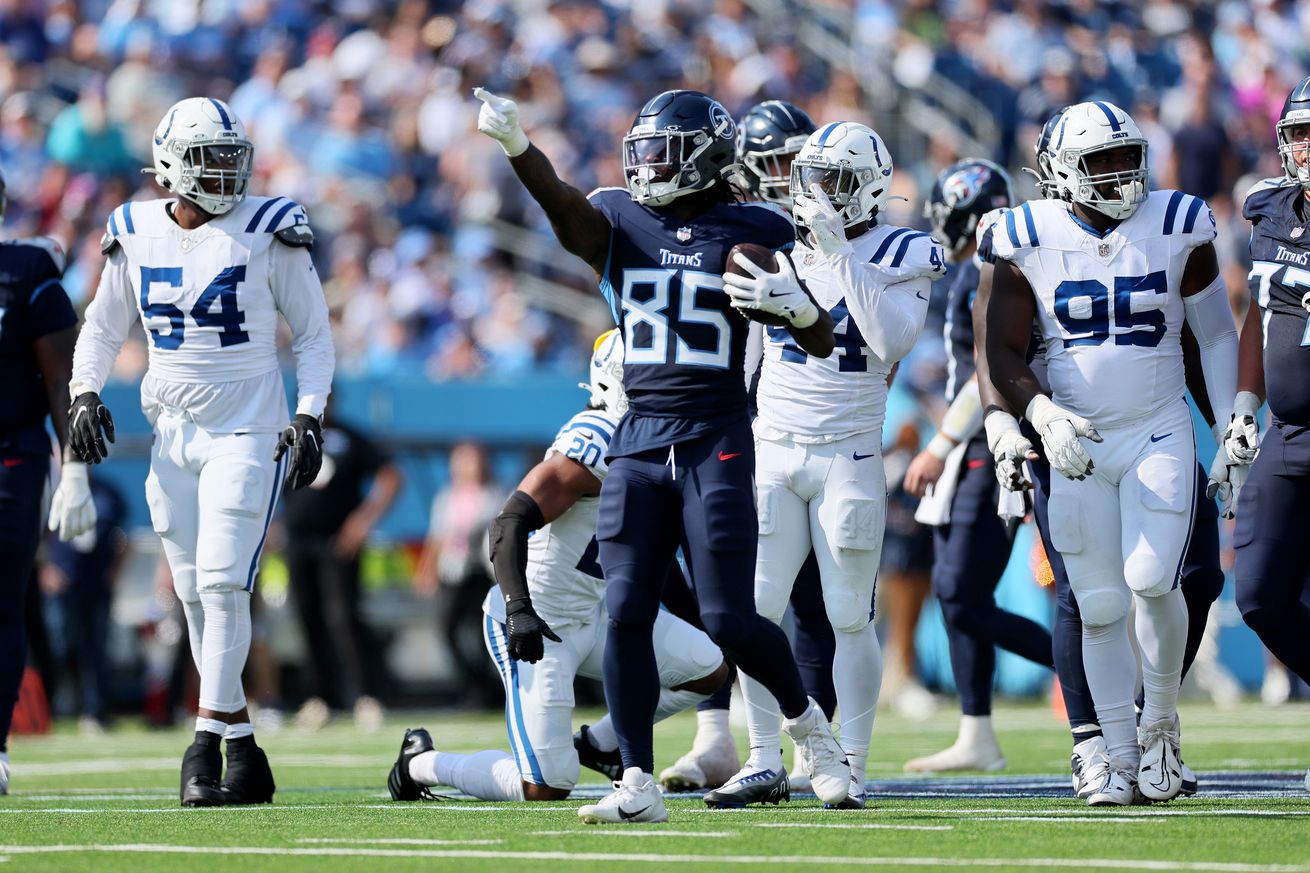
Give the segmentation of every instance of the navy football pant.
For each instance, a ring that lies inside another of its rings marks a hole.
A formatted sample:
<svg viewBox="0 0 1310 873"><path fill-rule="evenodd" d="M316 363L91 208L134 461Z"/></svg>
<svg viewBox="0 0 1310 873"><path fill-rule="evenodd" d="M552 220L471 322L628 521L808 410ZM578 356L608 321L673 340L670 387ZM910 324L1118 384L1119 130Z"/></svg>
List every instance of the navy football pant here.
<svg viewBox="0 0 1310 873"><path fill-rule="evenodd" d="M994 596L1009 560L1014 539L996 513L998 485L985 439L975 439L969 446L950 509L949 524L934 528L933 590L941 607L947 630L951 662L963 714L973 716L990 716L997 646L1046 667L1053 667L1051 634L1037 622L997 607Z"/></svg>
<svg viewBox="0 0 1310 873"><path fill-rule="evenodd" d="M1236 601L1246 623L1256 632L1270 652L1304 681L1310 682L1310 610L1303 598L1310 566L1310 459L1310 428L1290 425L1274 420L1262 441L1245 486L1240 493L1234 541L1236 553Z"/></svg>
<svg viewBox="0 0 1310 873"><path fill-rule="evenodd" d="M820 573L815 555L812 549L797 575L789 601L793 611L794 625L793 642L796 661L806 693L816 701L831 721L837 704L833 675L833 667L836 645L835 635L824 604Z"/></svg>
<svg viewBox="0 0 1310 873"><path fill-rule="evenodd" d="M5 749L26 661L25 595L42 529L41 511L43 494L49 470L49 459L44 456L17 454L3 457L0 466L0 752Z"/></svg>
<svg viewBox="0 0 1310 873"><path fill-rule="evenodd" d="M673 615L685 621L700 630L704 630L700 617L700 610L693 590L675 562L670 565L670 571L666 580L661 597L661 605ZM728 659L729 675L721 687L697 704L696 711L717 710L726 710L730 708L732 689L736 679L736 670Z"/></svg>
<svg viewBox="0 0 1310 873"><path fill-rule="evenodd" d="M1050 541L1047 508L1051 471L1044 459L1028 463L1035 480L1034 517L1055 578L1057 608L1053 633L1054 659L1071 730L1098 723L1083 664L1081 616L1061 557ZM1215 502L1205 497L1205 474L1198 463L1195 513L1191 538L1184 556L1180 582L1188 612L1188 636L1182 668L1184 677L1195 658L1205 631L1210 606L1221 594L1224 578L1219 559L1218 513Z"/></svg>
<svg viewBox="0 0 1310 873"><path fill-rule="evenodd" d="M625 766L653 770L652 723L660 690L651 635L668 566L681 544L705 630L737 667L766 685L788 718L802 715L808 704L800 676L781 628L759 616L754 607L754 572L758 528L753 489L754 449L749 423L745 420L702 438L685 441L673 448L613 459L602 489L597 534L610 617L603 671L606 697Z"/></svg>

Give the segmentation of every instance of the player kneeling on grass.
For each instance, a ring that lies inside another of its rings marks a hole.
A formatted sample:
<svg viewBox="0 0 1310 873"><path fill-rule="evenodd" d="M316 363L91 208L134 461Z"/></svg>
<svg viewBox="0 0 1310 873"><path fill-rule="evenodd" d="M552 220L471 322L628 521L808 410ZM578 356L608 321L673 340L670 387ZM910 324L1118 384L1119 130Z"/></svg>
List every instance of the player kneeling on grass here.
<svg viewBox="0 0 1310 873"><path fill-rule="evenodd" d="M600 679L609 619L604 600L605 584L597 558L596 527L601 483L607 471L605 458L614 430L628 403L622 387L623 349L617 329L600 336L591 362L591 407L570 419L557 435L544 460L528 473L490 528L491 555L497 581L485 600L484 640L506 686L506 725L512 754L496 749L466 755L435 751L428 730L408 729L387 783L393 800L417 800L430 795L427 786L449 785L483 800L559 800L567 797L579 778L580 761L572 733L573 685L576 675ZM656 721L697 704L727 681L730 673L720 651L705 633L661 610L653 629L661 688ZM603 760L587 761L588 766L619 773L618 740L608 716L584 732L580 748ZM652 782L646 789L651 804L627 820L667 821L661 793Z"/></svg>

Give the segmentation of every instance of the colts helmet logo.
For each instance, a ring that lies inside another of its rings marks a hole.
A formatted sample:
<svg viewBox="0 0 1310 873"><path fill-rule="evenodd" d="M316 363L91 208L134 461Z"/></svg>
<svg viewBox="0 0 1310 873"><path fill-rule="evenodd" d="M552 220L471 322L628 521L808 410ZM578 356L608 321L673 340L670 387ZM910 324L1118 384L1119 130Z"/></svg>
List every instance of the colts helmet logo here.
<svg viewBox="0 0 1310 873"><path fill-rule="evenodd" d="M963 169L949 177L943 185L943 198L951 208L958 208L968 206L991 177L991 171L986 167L978 165Z"/></svg>

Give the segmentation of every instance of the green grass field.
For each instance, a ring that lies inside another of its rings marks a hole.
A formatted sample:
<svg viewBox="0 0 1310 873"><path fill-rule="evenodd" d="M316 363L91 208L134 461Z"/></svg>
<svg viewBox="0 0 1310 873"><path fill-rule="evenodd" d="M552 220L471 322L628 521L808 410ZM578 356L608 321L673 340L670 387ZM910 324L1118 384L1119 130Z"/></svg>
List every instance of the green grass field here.
<svg viewBox="0 0 1310 873"><path fill-rule="evenodd" d="M1089 810L1068 792L1068 737L1044 706L1004 706L996 718L1011 767L1001 776L905 779L899 771L906 758L936 750L954 738L955 716L947 710L925 723L879 714L869 775L876 794L865 812L823 811L812 797L765 809L710 811L695 797L669 799L670 823L662 825L586 826L574 813L581 800L547 804L488 804L459 800L400 805L389 801L384 783L405 726L424 724L442 749L468 751L504 745L503 721L496 717L429 713L394 716L381 733L360 737L347 722L311 735L289 729L259 737L271 757L280 787L273 806L190 810L178 808L176 772L190 732L125 730L91 741L71 732L11 742L12 794L0 800L0 871L154 871L195 869L304 871L517 870L558 869L581 873L634 869L710 870L753 865L831 870L853 867L1015 870L1042 868L1228 871L1235 873L1310 871L1310 798L1301 785L1310 757L1310 708L1297 706L1220 711L1198 705L1183 709L1185 755L1202 780L1202 794L1161 806ZM695 723L685 715L657 728L658 767L685 751ZM586 774L578 792L594 796L604 787L596 774Z"/></svg>

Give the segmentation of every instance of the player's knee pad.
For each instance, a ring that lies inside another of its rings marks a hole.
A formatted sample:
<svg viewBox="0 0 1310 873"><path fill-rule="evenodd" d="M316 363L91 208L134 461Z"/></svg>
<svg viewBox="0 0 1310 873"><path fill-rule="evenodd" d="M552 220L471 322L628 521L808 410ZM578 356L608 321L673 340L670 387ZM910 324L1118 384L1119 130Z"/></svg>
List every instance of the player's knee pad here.
<svg viewBox="0 0 1310 873"><path fill-rule="evenodd" d="M1153 550L1147 546L1141 546L1133 551L1124 562L1124 579L1135 595L1146 597L1156 597L1164 595L1173 589L1177 580L1176 566L1167 566Z"/></svg>
<svg viewBox="0 0 1310 873"><path fill-rule="evenodd" d="M199 540L197 550L198 584L201 590L246 589L252 580L255 562L272 509L270 504L273 487L271 472L253 458L223 465L221 481L206 482L201 494L210 502L201 516L207 528Z"/></svg>
<svg viewBox="0 0 1310 873"><path fill-rule="evenodd" d="M1130 594L1127 588L1122 586L1104 586L1075 591L1084 626L1093 628L1108 626L1125 618L1130 608Z"/></svg>
<svg viewBox="0 0 1310 873"><path fill-rule="evenodd" d="M145 494L153 529L159 536L166 536L173 532L175 514L169 497L160 483L157 473L152 467L145 480Z"/></svg>
<svg viewBox="0 0 1310 873"><path fill-rule="evenodd" d="M824 600L827 617L834 631L838 633L852 633L862 630L871 620L870 606L872 599L872 593L866 585L834 591L830 587L824 589Z"/></svg>

